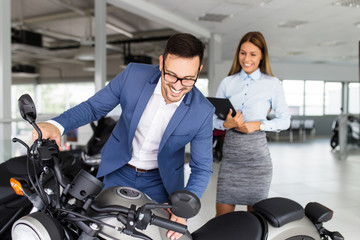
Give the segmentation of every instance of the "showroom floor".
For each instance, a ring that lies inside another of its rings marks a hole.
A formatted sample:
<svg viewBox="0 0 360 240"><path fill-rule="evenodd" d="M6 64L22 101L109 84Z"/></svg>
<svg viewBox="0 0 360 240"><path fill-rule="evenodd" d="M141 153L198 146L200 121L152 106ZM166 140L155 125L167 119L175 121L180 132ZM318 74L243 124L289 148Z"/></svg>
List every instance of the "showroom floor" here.
<svg viewBox="0 0 360 240"><path fill-rule="evenodd" d="M346 240L359 240L360 228L360 149L349 145L349 151L345 160L339 158L339 151L331 151L328 139L313 139L306 142L295 142L291 143L285 142L270 142L269 146L273 162L273 178L271 187L269 197L273 197L277 196L289 198L298 202L304 207L309 202L318 202L326 206L334 211L334 215L332 220L324 224L325 228L332 231L339 231L344 236ZM188 222L190 232L196 229L215 216L215 201L217 174L220 162L214 161L213 168L214 173L208 187L201 200L202 204L202 208L199 214ZM244 206L238 206L235 210L244 210Z"/></svg>

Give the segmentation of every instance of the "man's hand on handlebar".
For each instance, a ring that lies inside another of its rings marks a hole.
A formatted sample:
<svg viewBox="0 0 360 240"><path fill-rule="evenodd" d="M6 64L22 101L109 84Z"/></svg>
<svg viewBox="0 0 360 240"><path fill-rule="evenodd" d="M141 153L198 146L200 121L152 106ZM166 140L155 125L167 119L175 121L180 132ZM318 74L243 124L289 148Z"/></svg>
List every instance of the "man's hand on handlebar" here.
<svg viewBox="0 0 360 240"><path fill-rule="evenodd" d="M175 215L168 209L167 209L171 215L170 218L170 220L176 222L180 224L187 225L186 219L185 218L181 218ZM172 240L179 239L183 234L169 230L167 233L167 237Z"/></svg>
<svg viewBox="0 0 360 240"><path fill-rule="evenodd" d="M61 134L58 128L54 125L50 123L44 122L42 122L37 124L42 133L42 138L45 139L50 139L55 140L57 145L60 147L61 145ZM38 138L38 134L35 129L33 129L32 134L32 140L34 141Z"/></svg>

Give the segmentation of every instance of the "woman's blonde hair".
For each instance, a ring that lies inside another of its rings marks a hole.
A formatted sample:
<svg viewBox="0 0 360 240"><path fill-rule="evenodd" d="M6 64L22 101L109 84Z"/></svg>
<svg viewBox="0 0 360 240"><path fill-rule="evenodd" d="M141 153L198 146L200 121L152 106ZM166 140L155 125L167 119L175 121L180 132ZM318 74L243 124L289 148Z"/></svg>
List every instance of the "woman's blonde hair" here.
<svg viewBox="0 0 360 240"><path fill-rule="evenodd" d="M271 69L270 65L268 52L267 47L265 40L263 36L260 32L249 32L243 36L239 43L235 54L233 63L228 75L232 75L241 71L242 68L239 61L239 54L241 46L243 43L248 42L252 43L260 49L262 54L262 58L259 65L260 69L261 72L271 76L274 76Z"/></svg>

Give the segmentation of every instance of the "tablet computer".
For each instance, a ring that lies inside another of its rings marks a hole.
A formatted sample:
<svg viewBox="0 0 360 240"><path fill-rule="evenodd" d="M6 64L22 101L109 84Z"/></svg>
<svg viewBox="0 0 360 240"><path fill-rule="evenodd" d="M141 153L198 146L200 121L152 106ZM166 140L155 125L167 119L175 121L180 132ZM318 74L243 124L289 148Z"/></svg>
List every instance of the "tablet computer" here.
<svg viewBox="0 0 360 240"><path fill-rule="evenodd" d="M215 113L218 118L222 120L225 120L227 115L228 115L230 109L233 109L232 116L235 116L236 112L235 108L234 108L229 99L225 98L207 97L207 98L212 104L215 108Z"/></svg>

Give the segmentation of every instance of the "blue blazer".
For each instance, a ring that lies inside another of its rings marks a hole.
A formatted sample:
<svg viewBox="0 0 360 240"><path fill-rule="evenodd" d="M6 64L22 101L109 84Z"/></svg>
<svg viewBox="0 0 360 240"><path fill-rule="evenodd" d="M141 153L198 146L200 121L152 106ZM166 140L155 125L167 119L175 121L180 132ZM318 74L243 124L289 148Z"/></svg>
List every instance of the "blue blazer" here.
<svg viewBox="0 0 360 240"><path fill-rule="evenodd" d="M124 166L132 158L132 143L136 129L142 114L149 100L153 93L161 73L158 66L132 63L123 71L112 80L109 84L86 101L66 111L59 116L53 119L62 125L66 132L100 118L104 116L120 103L122 114L110 137L102 150L102 160L98 173L98 177L104 176ZM203 194L211 177L213 157L212 152L212 133L214 108L198 89L194 86L192 90L186 94L170 121L163 135L158 152L158 161L159 171L165 187L168 193L184 188L194 193L199 197ZM184 184L184 167L185 145L190 142L191 156L190 162L191 172L186 188Z"/></svg>

